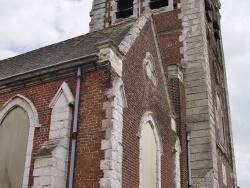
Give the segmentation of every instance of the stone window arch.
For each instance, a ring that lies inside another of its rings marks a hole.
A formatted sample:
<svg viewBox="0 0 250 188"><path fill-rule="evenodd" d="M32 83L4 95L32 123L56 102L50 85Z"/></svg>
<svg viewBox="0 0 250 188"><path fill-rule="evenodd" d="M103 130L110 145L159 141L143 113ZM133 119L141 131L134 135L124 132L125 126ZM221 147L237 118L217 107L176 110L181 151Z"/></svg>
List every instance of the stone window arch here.
<svg viewBox="0 0 250 188"><path fill-rule="evenodd" d="M7 159L9 164L13 163L13 160L17 162L16 166L10 165L6 164L5 168L6 172L1 174L2 178L5 176L8 176L8 182L3 182L5 181L0 182L1 187L7 186L8 187L17 185L21 187L27 187L28 185L29 176L31 163L31 159L33 147L33 143L35 128L40 126L39 123L37 110L31 101L25 97L21 95L17 95L13 97L6 103L3 106L0 110L0 132L2 128L2 133L8 135L8 137L6 137L0 133L2 141L3 140L12 142L11 150L7 149L8 150L4 149L5 145L3 144L1 145L0 150L3 150L3 152L0 151L0 156L3 155L16 154L19 150L22 154L24 160L20 160L20 154L18 160L15 160L15 156L10 157L13 159ZM19 180L15 180L11 177L13 169L20 165L25 167L18 172ZM12 139L13 137L17 137L16 139ZM25 149L27 151L21 151ZM18 149L23 148L20 150Z"/></svg>
<svg viewBox="0 0 250 188"><path fill-rule="evenodd" d="M34 179L34 183L33 187L55 187L59 188L66 187L67 175L68 169L68 165L70 137L72 118L72 107L75 101L74 97L69 86L66 82L63 82L61 86L58 90L51 102L49 106L52 110L51 115L51 121L49 133L49 140L44 142L41 147L36 153L36 159L34 163L34 169L33 173Z"/></svg>
<svg viewBox="0 0 250 188"><path fill-rule="evenodd" d="M140 183L139 187L142 188L160 188L161 186L161 164L162 146L161 142L155 122L152 115L152 112L146 112L143 116L141 120L139 132L140 144L140 155L139 159L140 163Z"/></svg>
<svg viewBox="0 0 250 188"><path fill-rule="evenodd" d="M218 139L219 145L225 147L225 119L222 106L221 103L221 101L219 96L217 93L216 98L216 121L218 133Z"/></svg>

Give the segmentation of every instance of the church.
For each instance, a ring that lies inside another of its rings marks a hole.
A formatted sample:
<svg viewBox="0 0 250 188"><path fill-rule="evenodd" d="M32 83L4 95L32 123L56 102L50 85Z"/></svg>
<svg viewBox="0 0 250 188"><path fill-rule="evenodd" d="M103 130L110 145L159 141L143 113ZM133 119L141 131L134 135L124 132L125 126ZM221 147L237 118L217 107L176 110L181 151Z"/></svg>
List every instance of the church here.
<svg viewBox="0 0 250 188"><path fill-rule="evenodd" d="M91 12L90 33L80 36L0 61L0 188L238 188L235 165L232 130L226 73L221 33L220 12L221 5L219 0L94 0Z"/></svg>

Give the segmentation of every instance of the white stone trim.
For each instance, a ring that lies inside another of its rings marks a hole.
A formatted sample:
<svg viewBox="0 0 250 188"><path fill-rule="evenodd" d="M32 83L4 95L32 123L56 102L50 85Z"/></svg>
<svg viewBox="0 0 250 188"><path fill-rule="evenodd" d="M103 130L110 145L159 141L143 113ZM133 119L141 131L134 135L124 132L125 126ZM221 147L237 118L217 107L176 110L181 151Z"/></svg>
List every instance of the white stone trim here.
<svg viewBox="0 0 250 188"><path fill-rule="evenodd" d="M101 146L101 150L104 150L105 156L104 160L101 160L100 168L104 173L104 177L100 181L100 188L122 188L122 161L123 151L122 142L123 120L123 108L127 107L127 103L123 86L123 82L121 78L116 78L113 83L113 87L107 92L108 101L104 102L103 109L106 110L106 118L102 122L102 129L106 131L106 138L102 141Z"/></svg>
<svg viewBox="0 0 250 188"><path fill-rule="evenodd" d="M168 67L167 73L168 71L168 77L169 79L174 78L178 78L183 84L183 74L181 70L180 71L180 66L177 64L170 64Z"/></svg>
<svg viewBox="0 0 250 188"><path fill-rule="evenodd" d="M148 122L151 126L155 137L156 146L157 148L156 155L157 153L156 160L157 164L156 165L157 170L156 174L157 172L156 178L157 176L157 188L161 188L161 157L163 153L163 149L161 139L155 122L152 115L153 115L153 113L149 111L148 111L142 116L138 133L138 137L140 138L140 150L139 163L140 179L139 188L142 188L142 147L141 136L144 125L146 125Z"/></svg>
<svg viewBox="0 0 250 188"><path fill-rule="evenodd" d="M40 127L39 121L38 118L38 113L35 107L31 101L22 95L18 94L17 94L4 104L2 108L1 106L0 113L0 122L1 124L3 120L8 113L14 108L18 106L22 108L27 112L29 117L30 117L30 121L32 122L32 126L36 127Z"/></svg>
<svg viewBox="0 0 250 188"><path fill-rule="evenodd" d="M54 108L53 107L57 102L58 99L63 92L67 100L68 105L71 106L69 105L74 105L74 101L75 101L74 97L67 83L65 82L63 82L63 83L58 90L56 94L52 100L49 106L50 108Z"/></svg>
<svg viewBox="0 0 250 188"><path fill-rule="evenodd" d="M105 62L105 61L109 61L111 66L112 71L113 71L119 75L121 78L122 76L122 72L123 68L122 59L124 54L118 48L113 41L109 40L107 40L95 44L95 47L98 51L99 49L99 58L98 63Z"/></svg>
<svg viewBox="0 0 250 188"><path fill-rule="evenodd" d="M30 124L28 141L27 145L27 149L25 163L24 174L23 179L23 183L22 188L27 188L28 186L29 177L31 162L32 153L33 147L33 143L35 128L40 126L39 122L38 115L37 111L35 107L31 101L22 95L18 94L13 97L6 103L3 106L0 110L0 124L1 124L7 114L12 110L17 107L19 107L23 109L27 114L29 118L29 124Z"/></svg>
<svg viewBox="0 0 250 188"><path fill-rule="evenodd" d="M100 30L104 28L105 17L106 11L106 0L93 0L92 7L92 9L90 13L91 19L91 23L90 21L89 27L91 32L93 31Z"/></svg>
<svg viewBox="0 0 250 188"><path fill-rule="evenodd" d="M175 145L173 151L175 153L174 156L174 166L175 164L174 174L175 188L181 188L181 180L180 165L180 159L181 149L179 137L176 137Z"/></svg>
<svg viewBox="0 0 250 188"><path fill-rule="evenodd" d="M192 128L191 137L191 142L197 138L202 139L202 137L205 139L210 138L207 143L201 143L195 142L191 145L192 155L194 156L199 155L203 150L210 151L207 156L201 156L200 161L194 160L191 161L192 173L192 187L196 188L200 187L209 186L216 188L218 187L218 173L216 143L216 137L214 129L215 125L214 118L214 106L212 96L212 90L210 70L207 40L206 30L205 6L204 1L199 0L181 1L181 12L178 16L181 20L183 29L179 41L183 43L183 46L180 50L184 57L182 60L181 65L184 70L184 80L186 100L186 119L188 127ZM199 129L202 125L205 125L203 129Z"/></svg>
<svg viewBox="0 0 250 188"><path fill-rule="evenodd" d="M174 132L178 131L177 130L177 125L175 119L170 116L171 118L171 127Z"/></svg>
<svg viewBox="0 0 250 188"><path fill-rule="evenodd" d="M52 108L51 121L49 137L49 140L43 143L41 147L36 156L36 159L34 165L34 170L33 174L34 178L34 188L46 186L51 187L66 188L67 177L68 167L69 147L70 139L70 134L72 118L72 111L71 107L75 100L67 83L63 82L63 83L52 100L49 106Z"/></svg>
<svg viewBox="0 0 250 188"><path fill-rule="evenodd" d="M222 172L223 184L227 186L227 179L226 168L224 164L222 162Z"/></svg>
<svg viewBox="0 0 250 188"><path fill-rule="evenodd" d="M122 41L119 46L120 51L124 53L125 55L128 52L131 47L138 36L140 35L141 31L150 17L151 16L151 12L149 11L147 11L143 13L140 18L138 18L130 30Z"/></svg>

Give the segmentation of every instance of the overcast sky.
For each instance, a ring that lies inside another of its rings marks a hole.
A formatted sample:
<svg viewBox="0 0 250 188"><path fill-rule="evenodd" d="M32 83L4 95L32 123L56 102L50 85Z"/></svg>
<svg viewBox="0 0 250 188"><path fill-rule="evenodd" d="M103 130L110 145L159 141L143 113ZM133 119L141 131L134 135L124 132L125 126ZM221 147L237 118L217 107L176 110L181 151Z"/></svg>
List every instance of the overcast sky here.
<svg viewBox="0 0 250 188"><path fill-rule="evenodd" d="M90 20L89 16L89 12L91 8L92 0L0 0L0 59L4 59L22 53L44 46L83 34L88 33L88 25ZM235 0L221 0L222 8L221 12L222 16L222 29L226 63L228 82L234 137L236 161L238 177L238 182L241 188L250 188L250 134L250 127L248 123L250 115L250 61L250 0L241 0L236 2Z"/></svg>

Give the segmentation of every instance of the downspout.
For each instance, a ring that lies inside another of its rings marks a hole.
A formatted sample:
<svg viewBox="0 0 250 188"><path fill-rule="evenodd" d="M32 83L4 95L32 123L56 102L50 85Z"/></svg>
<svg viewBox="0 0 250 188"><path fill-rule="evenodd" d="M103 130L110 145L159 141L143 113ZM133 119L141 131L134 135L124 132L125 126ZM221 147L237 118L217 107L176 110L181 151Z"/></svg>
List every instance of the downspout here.
<svg viewBox="0 0 250 188"><path fill-rule="evenodd" d="M190 127L186 127L186 133L187 149L187 159L188 165L187 163L188 167L188 187L190 188L192 186L191 171L191 161L190 152L191 154L190 149L190 137L191 129Z"/></svg>
<svg viewBox="0 0 250 188"><path fill-rule="evenodd" d="M77 74L77 83L75 100L76 100L75 104L74 113L74 119L73 126L72 139L71 152L70 165L69 180L69 184L68 188L72 188L73 186L74 169L76 145L77 131L78 124L79 106L80 93L81 75L81 69L82 68L78 67Z"/></svg>

